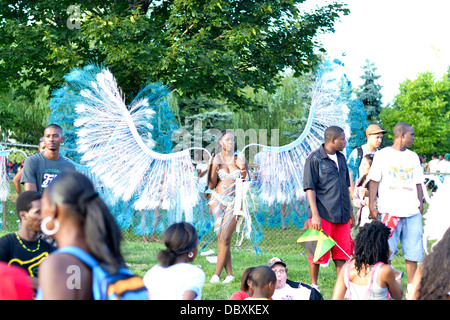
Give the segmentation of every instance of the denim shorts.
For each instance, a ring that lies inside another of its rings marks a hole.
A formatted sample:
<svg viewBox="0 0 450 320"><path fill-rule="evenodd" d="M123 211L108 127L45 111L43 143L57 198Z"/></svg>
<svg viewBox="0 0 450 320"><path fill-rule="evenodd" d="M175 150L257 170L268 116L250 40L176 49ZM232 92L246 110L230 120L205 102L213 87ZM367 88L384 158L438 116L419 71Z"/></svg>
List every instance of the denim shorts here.
<svg viewBox="0 0 450 320"><path fill-rule="evenodd" d="M393 233L392 237L389 238L389 246L392 252L390 259L391 261L394 256L398 251L398 243L400 239L400 241L402 250L405 260L413 261L417 262L422 261L423 257L423 245L422 238L423 234L422 219L422 214L418 213L418 214L408 217L402 217L398 223Z"/></svg>

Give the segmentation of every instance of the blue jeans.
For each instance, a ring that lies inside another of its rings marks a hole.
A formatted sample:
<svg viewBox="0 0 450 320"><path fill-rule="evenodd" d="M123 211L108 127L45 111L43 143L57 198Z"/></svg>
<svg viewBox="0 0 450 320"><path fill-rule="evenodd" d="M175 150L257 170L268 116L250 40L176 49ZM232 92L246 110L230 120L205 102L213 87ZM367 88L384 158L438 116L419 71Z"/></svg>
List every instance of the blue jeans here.
<svg viewBox="0 0 450 320"><path fill-rule="evenodd" d="M400 241L402 250L405 260L413 261L417 262L422 261L423 257L423 244L422 239L423 233L422 218L422 214L418 213L418 214L411 216L412 217L401 218L396 227L392 236L388 239L390 250L391 248L392 253L389 259L392 260L394 256L398 251L398 243L400 239Z"/></svg>

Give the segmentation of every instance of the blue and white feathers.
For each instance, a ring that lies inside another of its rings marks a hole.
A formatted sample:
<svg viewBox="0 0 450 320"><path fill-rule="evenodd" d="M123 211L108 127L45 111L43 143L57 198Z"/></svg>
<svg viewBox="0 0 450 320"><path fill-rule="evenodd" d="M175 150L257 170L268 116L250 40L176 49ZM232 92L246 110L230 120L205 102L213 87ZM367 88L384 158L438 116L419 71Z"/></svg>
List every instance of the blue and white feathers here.
<svg viewBox="0 0 450 320"><path fill-rule="evenodd" d="M260 195L261 200L270 206L279 203L290 203L304 198L303 183L303 170L306 158L324 142L324 133L327 128L332 125L341 127L345 131L346 137L350 137L350 130L347 122L351 92L350 84L345 75L342 63L338 60L331 61L325 60L318 70L311 94L311 104L307 123L301 135L295 140L289 144L281 147L263 146L263 151L259 161L259 174L261 178ZM248 147L256 144L251 144L242 149L242 155Z"/></svg>
<svg viewBox="0 0 450 320"><path fill-rule="evenodd" d="M133 208L137 210L153 210L159 208L166 210L173 210L181 207L187 221L192 221L192 209L198 202L197 179L189 150L165 154L155 151L156 144L153 138L151 120L155 113L153 109L165 94L162 87L153 88L151 102L149 93L140 93L132 102L130 106L126 105L125 100L111 72L105 68L90 65L81 70L76 70L70 73L66 78L74 86L78 85L78 98L76 102L75 109L77 116L74 124L77 129L77 148L82 160L95 176L99 178L111 191L114 197L127 202L133 199Z"/></svg>

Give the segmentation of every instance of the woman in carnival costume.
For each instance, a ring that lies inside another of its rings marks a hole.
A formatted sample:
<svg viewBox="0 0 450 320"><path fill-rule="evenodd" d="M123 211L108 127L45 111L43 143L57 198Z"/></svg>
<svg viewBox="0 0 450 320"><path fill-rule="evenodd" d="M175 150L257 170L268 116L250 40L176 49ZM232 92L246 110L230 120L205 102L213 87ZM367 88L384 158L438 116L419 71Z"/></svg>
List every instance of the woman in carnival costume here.
<svg viewBox="0 0 450 320"><path fill-rule="evenodd" d="M222 283L230 283L234 278L232 270L231 253L231 242L234 231L239 221L244 213L238 205L240 206L238 195L236 189L236 184L242 184L242 179L247 178L248 169L248 165L245 158L241 159L234 153L235 143L235 139L234 134L230 131L224 130L219 141L222 151L214 156L208 172L208 187L213 190L209 204L215 221L215 229L218 233L218 240L219 244L217 261L215 273L209 282L213 283L217 283L224 268L226 270L227 276Z"/></svg>

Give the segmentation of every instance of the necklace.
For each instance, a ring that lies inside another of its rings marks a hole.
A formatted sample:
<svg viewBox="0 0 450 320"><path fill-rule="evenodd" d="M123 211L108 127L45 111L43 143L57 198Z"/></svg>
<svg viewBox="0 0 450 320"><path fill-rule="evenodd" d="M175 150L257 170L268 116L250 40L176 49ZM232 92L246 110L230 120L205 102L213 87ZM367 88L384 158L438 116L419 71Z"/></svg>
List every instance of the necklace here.
<svg viewBox="0 0 450 320"><path fill-rule="evenodd" d="M28 248L27 247L22 241L17 232L15 232L16 237L19 242L23 248L29 252L32 252L33 253L39 250L40 248L40 243L41 239L39 237L38 241L37 248L33 250L32 250Z"/></svg>

